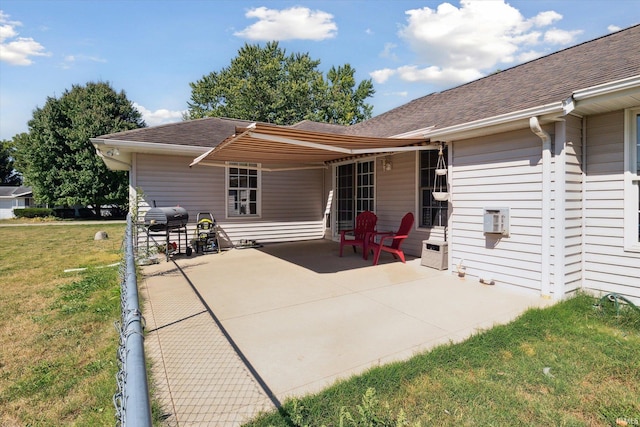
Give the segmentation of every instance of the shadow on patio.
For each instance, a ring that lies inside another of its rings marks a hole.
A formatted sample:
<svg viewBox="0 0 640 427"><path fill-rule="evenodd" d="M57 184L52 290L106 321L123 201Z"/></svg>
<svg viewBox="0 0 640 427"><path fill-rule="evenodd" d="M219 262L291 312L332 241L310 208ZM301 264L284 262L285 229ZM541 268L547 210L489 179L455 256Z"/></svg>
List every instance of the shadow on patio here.
<svg viewBox="0 0 640 427"><path fill-rule="evenodd" d="M337 244L325 240L265 245L258 249L245 249L178 259L144 268L145 317L151 330L147 344L164 402L169 402L176 420L199 416L214 420L210 425L232 425L285 398L318 391L341 378L346 378L379 364L404 359L442 343L460 341L479 330L512 320L529 307L543 306L550 303L537 296L526 295L453 277L450 272L443 272L419 265L421 259L412 259L403 264L387 254L382 265L375 266L350 250L340 259Z"/></svg>

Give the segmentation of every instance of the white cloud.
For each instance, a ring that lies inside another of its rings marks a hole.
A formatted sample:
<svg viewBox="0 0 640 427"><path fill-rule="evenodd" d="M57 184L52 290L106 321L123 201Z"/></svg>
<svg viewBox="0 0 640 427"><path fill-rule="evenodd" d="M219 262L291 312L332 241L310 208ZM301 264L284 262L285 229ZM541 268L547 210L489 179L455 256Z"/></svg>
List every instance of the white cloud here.
<svg viewBox="0 0 640 427"><path fill-rule="evenodd" d="M378 55L383 58L388 58L394 60L398 60L397 56L393 51L397 46L396 44L392 43L385 43L383 51Z"/></svg>
<svg viewBox="0 0 640 427"><path fill-rule="evenodd" d="M402 66L397 69L398 74L402 80L410 82L422 82L426 81L445 86L448 86L464 82L475 80L484 76L478 70L471 68L466 69L454 68L443 68L435 66L431 66L423 68L419 68L416 66L412 65L410 66Z"/></svg>
<svg viewBox="0 0 640 427"><path fill-rule="evenodd" d="M80 55L68 55L65 57L65 61L68 62L76 62L85 61L92 62L105 63L108 61L105 59L100 57L88 55L78 54Z"/></svg>
<svg viewBox="0 0 640 427"><path fill-rule="evenodd" d="M398 92L386 92L382 94L385 96L401 97L405 98L409 96L409 92L407 91L400 91Z"/></svg>
<svg viewBox="0 0 640 427"><path fill-rule="evenodd" d="M64 69L69 69L75 64L81 62L88 62L107 63L106 59L96 56L87 55L81 54L76 55L68 55L64 57L64 62L59 66Z"/></svg>
<svg viewBox="0 0 640 427"><path fill-rule="evenodd" d="M517 60L520 64L521 63L527 62L543 56L543 53L538 51L530 50L531 51L522 52L517 56Z"/></svg>
<svg viewBox="0 0 640 427"><path fill-rule="evenodd" d="M549 30L545 32L544 38L544 42L551 44L567 45L571 43L575 40L577 35L581 34L583 32L581 30L571 31L560 30L555 28Z"/></svg>
<svg viewBox="0 0 640 427"><path fill-rule="evenodd" d="M392 70L387 68L375 71L370 74L378 83L386 81L394 74L403 80L444 85L460 84L483 76L490 72L513 65L517 61L529 60L541 56L544 49L531 49L539 44L570 44L580 32L545 28L561 20L563 16L554 11L544 11L527 20L519 11L504 0L461 0L458 7L446 2L441 3L436 9L426 8L406 10L407 22L399 31L399 36L404 39L416 55L415 65L408 65Z"/></svg>
<svg viewBox="0 0 640 427"><path fill-rule="evenodd" d="M557 21L561 20L563 16L555 11L546 11L540 13L530 20L533 24L538 27L542 27L550 25Z"/></svg>
<svg viewBox="0 0 640 427"><path fill-rule="evenodd" d="M337 26L333 19L333 15L319 10L313 10L303 7L293 7L288 9L278 10L259 7L250 10L244 15L248 18L258 18L257 22L242 30L234 33L234 35L252 40L261 40L265 41L278 40L288 40L297 39L318 41L335 37L337 33Z"/></svg>
<svg viewBox="0 0 640 427"><path fill-rule="evenodd" d="M374 81L381 84L387 81L390 77L396 73L396 70L385 68L386 69L376 70L370 73L369 74Z"/></svg>
<svg viewBox="0 0 640 427"><path fill-rule="evenodd" d="M611 32L616 32L621 30L622 28L622 27L615 25L609 25L607 28L608 31Z"/></svg>
<svg viewBox="0 0 640 427"><path fill-rule="evenodd" d="M23 25L18 21L10 21L9 16L0 10L0 60L8 63L12 65L17 65L24 66L33 64L31 57L36 56L51 56L45 50L43 46L32 38L19 37L15 27Z"/></svg>
<svg viewBox="0 0 640 427"><path fill-rule="evenodd" d="M148 126L153 126L181 121L183 117L183 114L187 111L173 111L166 109L159 109L155 111L150 110L141 105L134 102L133 105L141 114L143 119Z"/></svg>

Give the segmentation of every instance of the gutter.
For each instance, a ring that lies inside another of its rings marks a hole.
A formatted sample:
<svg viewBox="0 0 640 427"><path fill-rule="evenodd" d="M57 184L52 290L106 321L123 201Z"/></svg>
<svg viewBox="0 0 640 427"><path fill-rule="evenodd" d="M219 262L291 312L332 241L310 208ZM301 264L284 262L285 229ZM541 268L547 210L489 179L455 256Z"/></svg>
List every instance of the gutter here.
<svg viewBox="0 0 640 427"><path fill-rule="evenodd" d="M111 147L115 148L128 149L127 151L137 152L158 153L167 153L174 154L182 152L188 154L201 154L209 150L209 147L201 147L182 145L144 142L121 140L97 138L90 138L91 143L98 149L102 147Z"/></svg>
<svg viewBox="0 0 640 427"><path fill-rule="evenodd" d="M466 138L478 133L487 134L487 127L495 127L514 128L515 122L521 122L525 123L532 117L536 117L540 119L556 119L557 116L564 115L565 102L561 101L505 114L439 129L433 128L418 135L403 134L403 137L417 136L434 139L440 139L445 140L454 138L459 139L463 136ZM495 132L495 129L490 132Z"/></svg>
<svg viewBox="0 0 640 427"><path fill-rule="evenodd" d="M631 94L638 93L638 88L640 85L640 75L591 87L586 89L576 90L573 94L573 98L577 101L581 101L583 102L598 97L599 101L608 96L615 97L623 96L627 93Z"/></svg>

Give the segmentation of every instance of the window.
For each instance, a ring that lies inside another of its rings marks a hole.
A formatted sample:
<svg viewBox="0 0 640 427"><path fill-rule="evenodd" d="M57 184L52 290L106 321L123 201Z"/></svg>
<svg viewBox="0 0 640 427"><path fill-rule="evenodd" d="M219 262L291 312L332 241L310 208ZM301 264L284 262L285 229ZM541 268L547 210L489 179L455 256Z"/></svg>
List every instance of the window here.
<svg viewBox="0 0 640 427"><path fill-rule="evenodd" d="M640 251L640 131L640 109L626 110L625 119L625 148L624 195L625 210L624 215L625 220L624 241L625 250Z"/></svg>
<svg viewBox="0 0 640 427"><path fill-rule="evenodd" d="M360 213L366 211L375 211L375 162L373 160L354 163L343 164L336 167L336 228L336 232L341 230L353 228L355 217Z"/></svg>
<svg viewBox="0 0 640 427"><path fill-rule="evenodd" d="M229 162L227 170L227 183L228 187L227 192L228 196L227 209L227 214L230 217L247 216L260 216L260 210L259 196L260 186L260 175L257 164L243 163L233 163Z"/></svg>
<svg viewBox="0 0 640 427"><path fill-rule="evenodd" d="M438 159L438 150L426 150L420 152L420 173L419 177L420 183L420 226L423 227L447 226L448 210L448 201L438 201L433 198L432 193L434 186L435 176L435 171ZM447 149L443 149L443 154L447 159ZM446 177L440 175L439 180L445 179L446 185Z"/></svg>

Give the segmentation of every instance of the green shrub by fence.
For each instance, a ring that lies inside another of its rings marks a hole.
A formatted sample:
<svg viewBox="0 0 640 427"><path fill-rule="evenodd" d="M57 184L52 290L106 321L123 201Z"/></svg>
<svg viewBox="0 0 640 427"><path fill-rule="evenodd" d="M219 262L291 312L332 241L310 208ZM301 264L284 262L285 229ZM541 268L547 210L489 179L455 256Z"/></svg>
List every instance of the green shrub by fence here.
<svg viewBox="0 0 640 427"><path fill-rule="evenodd" d="M53 209L45 208L20 208L13 210L14 214L17 218L32 218L47 217L54 216L54 212Z"/></svg>

